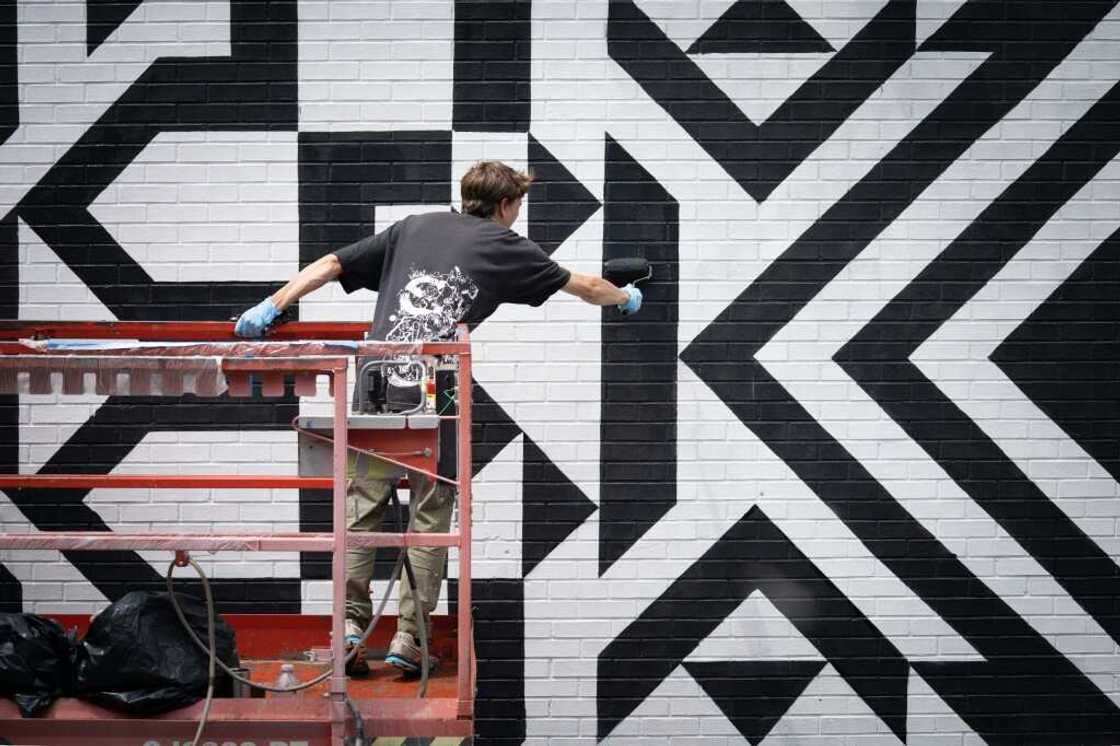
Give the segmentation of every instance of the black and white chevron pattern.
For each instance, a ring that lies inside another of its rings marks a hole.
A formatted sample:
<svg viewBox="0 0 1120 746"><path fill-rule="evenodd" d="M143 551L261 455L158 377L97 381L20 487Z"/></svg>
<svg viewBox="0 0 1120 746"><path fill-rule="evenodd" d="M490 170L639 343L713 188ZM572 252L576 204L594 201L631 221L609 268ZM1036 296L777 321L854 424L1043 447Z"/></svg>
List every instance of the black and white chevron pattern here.
<svg viewBox="0 0 1120 746"><path fill-rule="evenodd" d="M803 0L740 0L671 10L643 0L580 2L578 24L541 1L448 2L449 99L423 127L332 127L307 46L328 22L295 0L230 0L224 52L189 45L141 62L121 56L120 29L143 36L147 4L90 1L73 42L87 60L118 63L132 78L75 106L86 125L53 131L21 100L16 3L0 3L0 157L19 164L28 141L53 137L54 158L27 164L1 193L3 314L18 318L47 256L95 313L118 319L225 319L277 284L199 275L210 256L182 256L190 270L173 279L121 237L114 191L159 142L196 133L261 133L290 150L300 265L372 230L400 211L453 205L460 166L495 151L536 173L522 229L565 266L596 273L610 257L642 255L656 266L641 315L626 320L561 296L540 310L506 306L475 330L476 630L479 659L478 740L511 743L554 738L772 743L804 737L912 742L937 734L1005 743L1120 743L1116 673L1120 668L1120 541L1120 186L1120 11L1115 0L851 0L844 13ZM112 472L160 434L283 432L300 403L116 397L89 402L64 442L41 459L20 413L40 402L5 396L3 453L8 470ZM111 530L114 522L84 491L7 491L0 501L0 529ZM306 611L322 600L308 590L328 576L322 557L306 555L288 577L220 578L215 591L226 610ZM66 553L67 587L88 586L91 603L161 581L138 553ZM0 609L21 609L36 601L35 575L8 555L0 567ZM299 496L298 524L318 531L329 521L328 498L310 491ZM336 298L299 309L303 318L330 317L343 307ZM750 87L769 68L774 88Z"/></svg>

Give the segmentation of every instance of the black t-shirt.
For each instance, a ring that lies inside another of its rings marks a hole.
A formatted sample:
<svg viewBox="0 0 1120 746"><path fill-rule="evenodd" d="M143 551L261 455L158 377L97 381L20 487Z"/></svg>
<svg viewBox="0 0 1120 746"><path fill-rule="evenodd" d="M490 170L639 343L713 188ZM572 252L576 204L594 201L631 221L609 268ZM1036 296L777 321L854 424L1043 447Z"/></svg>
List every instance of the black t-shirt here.
<svg viewBox="0 0 1120 746"><path fill-rule="evenodd" d="M456 212L436 212L408 216L383 231L334 252L343 267L339 280L347 294L364 287L379 292L369 339L389 341L418 341L450 338L459 322L476 323L491 315L502 302L538 306L567 283L571 274L550 258L537 244L494 221Z"/></svg>

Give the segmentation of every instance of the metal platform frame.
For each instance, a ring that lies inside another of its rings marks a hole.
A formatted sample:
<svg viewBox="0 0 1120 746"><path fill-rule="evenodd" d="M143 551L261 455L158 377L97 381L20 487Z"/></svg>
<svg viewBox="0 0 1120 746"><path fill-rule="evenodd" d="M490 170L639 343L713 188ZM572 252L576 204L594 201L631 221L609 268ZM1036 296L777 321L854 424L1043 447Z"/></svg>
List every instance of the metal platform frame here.
<svg viewBox="0 0 1120 746"><path fill-rule="evenodd" d="M460 325L455 341L409 345L361 341L368 326L357 323L291 322L278 327L267 337L267 343L336 340L358 342L355 352L284 357L222 356L220 365L232 395L249 393L248 376L260 378L264 397L283 395L285 374L295 376L297 395L315 393L318 375L328 376L333 404L333 475L329 477L258 475L85 475L0 475L0 488L19 489L48 488L304 488L333 490L333 532L286 534L109 534L74 532L0 534L0 549L224 551L328 551L332 553L332 670L329 699L215 699L203 741L341 746L351 717L346 705L347 679L344 671L345 547L381 547L443 546L459 548L457 698L353 700L365 721L367 736L472 736L475 672L471 610L471 356L468 329ZM347 473L347 370L350 357L397 353L457 357L458 414L444 417L456 420L459 530L444 534L347 532L345 504ZM0 735L17 743L89 744L185 744L203 708L201 703L156 717L126 717L75 699L62 699L40 718L22 719L12 702L0 699ZM147 342L240 342L227 322L68 322L0 321L0 376L40 368L30 376L33 393L50 391L49 359L58 354L38 351L19 341L29 339L114 339ZM106 370L125 369L153 358L97 353Z"/></svg>

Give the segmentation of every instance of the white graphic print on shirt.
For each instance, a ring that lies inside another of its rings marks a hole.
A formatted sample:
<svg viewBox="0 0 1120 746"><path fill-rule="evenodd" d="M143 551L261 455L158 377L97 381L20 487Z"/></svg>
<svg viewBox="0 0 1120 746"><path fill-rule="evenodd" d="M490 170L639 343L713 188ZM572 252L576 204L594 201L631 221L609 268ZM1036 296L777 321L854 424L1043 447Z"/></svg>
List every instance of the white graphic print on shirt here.
<svg viewBox="0 0 1120 746"><path fill-rule="evenodd" d="M456 265L449 274L432 273L414 269L410 271L408 282L398 295L398 310L388 318L393 325L386 334L386 341L414 342L449 338L453 335L456 325L465 317L478 293L478 286ZM400 366L393 373L404 383L416 383L418 372L414 366Z"/></svg>

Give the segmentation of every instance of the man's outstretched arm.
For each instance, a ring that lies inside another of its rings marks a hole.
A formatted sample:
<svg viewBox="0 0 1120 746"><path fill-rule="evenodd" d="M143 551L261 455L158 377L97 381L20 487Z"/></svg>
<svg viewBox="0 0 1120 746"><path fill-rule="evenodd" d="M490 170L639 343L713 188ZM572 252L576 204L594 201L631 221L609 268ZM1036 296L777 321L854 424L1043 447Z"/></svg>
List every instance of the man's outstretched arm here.
<svg viewBox="0 0 1120 746"><path fill-rule="evenodd" d="M641 292L631 284L619 288L609 281L601 277L572 272L568 283L561 288L563 291L576 296L588 303L599 306L615 305L625 314L635 313L640 307L642 299Z"/></svg>
<svg viewBox="0 0 1120 746"><path fill-rule="evenodd" d="M335 254L329 253L310 264L298 273L285 285L270 298L279 311L283 311L294 302L329 282L338 278L342 271L342 266Z"/></svg>
<svg viewBox="0 0 1120 746"><path fill-rule="evenodd" d="M245 338L255 338L263 336L268 327L283 310L301 298L329 282L338 278L343 269L337 257L332 253L322 257L301 270L278 291L241 315L235 327L235 335Z"/></svg>

